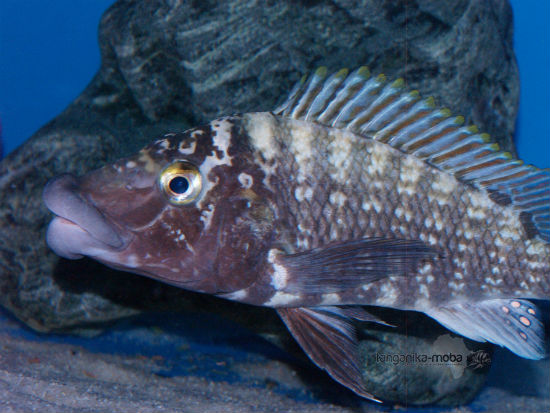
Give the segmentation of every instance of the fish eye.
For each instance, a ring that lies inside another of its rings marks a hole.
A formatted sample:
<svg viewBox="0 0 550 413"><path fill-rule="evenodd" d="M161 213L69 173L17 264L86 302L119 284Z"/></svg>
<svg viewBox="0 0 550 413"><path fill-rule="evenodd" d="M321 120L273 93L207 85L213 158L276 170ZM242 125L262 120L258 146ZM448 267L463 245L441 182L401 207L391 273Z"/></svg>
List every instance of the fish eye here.
<svg viewBox="0 0 550 413"><path fill-rule="evenodd" d="M185 194L188 190L190 185L189 180L187 177L181 176L175 176L170 180L169 184L169 188L173 193L181 195Z"/></svg>
<svg viewBox="0 0 550 413"><path fill-rule="evenodd" d="M190 203L196 199L200 192L202 187L202 179L200 173L196 167L188 162L182 161L178 161L171 164L160 173L159 180L159 185L163 192L171 203L177 205L182 205Z"/></svg>

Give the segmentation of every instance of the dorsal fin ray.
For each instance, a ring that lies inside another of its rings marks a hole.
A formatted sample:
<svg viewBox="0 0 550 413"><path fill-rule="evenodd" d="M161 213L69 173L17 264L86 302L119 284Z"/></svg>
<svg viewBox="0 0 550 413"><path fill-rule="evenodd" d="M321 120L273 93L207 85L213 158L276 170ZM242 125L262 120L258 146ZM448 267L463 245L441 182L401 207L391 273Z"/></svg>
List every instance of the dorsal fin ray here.
<svg viewBox="0 0 550 413"><path fill-rule="evenodd" d="M388 83L384 75L372 76L365 66L350 73L343 69L327 77L327 68L321 68L308 78L304 78L293 90L286 101L272 113L291 118L310 121L332 127L349 130L360 135L385 143L406 153L413 155L439 169L454 175L459 180L496 195L492 199L504 199L522 213L522 222L529 227L528 237L538 236L550 244L550 169L542 170L513 158L510 153L501 151L497 143L491 143L489 135L479 132L475 126L463 126L464 117L452 117L449 109L437 109L432 98L422 99L417 91L405 91L403 79Z"/></svg>

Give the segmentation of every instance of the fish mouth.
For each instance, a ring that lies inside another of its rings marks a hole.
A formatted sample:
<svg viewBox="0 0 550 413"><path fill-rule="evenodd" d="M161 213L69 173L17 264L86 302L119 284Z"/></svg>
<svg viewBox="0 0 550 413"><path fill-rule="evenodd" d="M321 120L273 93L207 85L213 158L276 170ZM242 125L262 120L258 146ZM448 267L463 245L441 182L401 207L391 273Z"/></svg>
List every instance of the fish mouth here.
<svg viewBox="0 0 550 413"><path fill-rule="evenodd" d="M109 252L121 251L129 245L129 240L115 224L111 221L90 201L80 195L78 189L78 181L73 175L65 174L53 179L46 184L43 193L43 200L48 209L57 216L49 224L46 237L47 244L56 254L69 259L81 259L84 255L93 257Z"/></svg>

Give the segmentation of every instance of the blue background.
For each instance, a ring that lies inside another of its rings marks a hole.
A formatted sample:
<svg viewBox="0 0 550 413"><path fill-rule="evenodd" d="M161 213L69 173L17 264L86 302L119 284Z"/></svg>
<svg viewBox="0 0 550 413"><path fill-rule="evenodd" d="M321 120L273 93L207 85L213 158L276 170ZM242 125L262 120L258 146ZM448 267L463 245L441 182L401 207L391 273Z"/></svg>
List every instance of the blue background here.
<svg viewBox="0 0 550 413"><path fill-rule="evenodd" d="M41 126L61 112L85 88L99 67L99 52L97 44L97 28L100 16L115 0L0 0L0 118L3 128L4 152L8 153L18 146ZM550 167L550 0L512 0L515 24L515 47L520 69L521 87L520 109L516 139L520 158L539 167Z"/></svg>

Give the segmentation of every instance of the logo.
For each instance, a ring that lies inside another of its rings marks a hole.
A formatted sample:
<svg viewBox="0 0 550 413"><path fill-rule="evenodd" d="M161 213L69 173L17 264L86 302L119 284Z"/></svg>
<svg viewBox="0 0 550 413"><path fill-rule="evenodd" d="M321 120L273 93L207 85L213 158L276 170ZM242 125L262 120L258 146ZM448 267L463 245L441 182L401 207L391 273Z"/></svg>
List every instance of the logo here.
<svg viewBox="0 0 550 413"><path fill-rule="evenodd" d="M484 350L477 350L477 351L470 353L467 358L467 367L472 368L475 370L491 365L491 358L489 353Z"/></svg>
<svg viewBox="0 0 550 413"><path fill-rule="evenodd" d="M475 370L488 366L491 362L490 354L484 350L471 351L467 348L463 339L459 337L454 337L448 334L437 337L430 350L425 353L409 353L405 354L393 353L376 353L376 363L386 363L411 365L412 364L426 364L449 369L453 378L457 379L463 375L465 369L468 368Z"/></svg>

